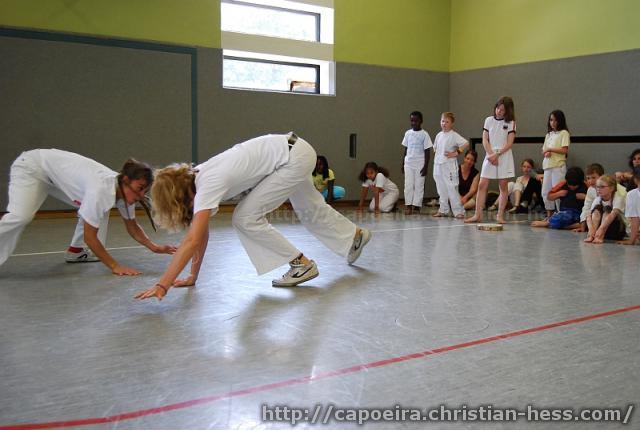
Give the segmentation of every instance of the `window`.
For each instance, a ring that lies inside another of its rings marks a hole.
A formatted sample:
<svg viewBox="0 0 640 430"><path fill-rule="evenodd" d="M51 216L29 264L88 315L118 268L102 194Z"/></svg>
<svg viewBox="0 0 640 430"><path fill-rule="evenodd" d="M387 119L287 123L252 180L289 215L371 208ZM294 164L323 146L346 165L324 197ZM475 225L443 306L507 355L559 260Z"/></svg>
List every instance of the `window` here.
<svg viewBox="0 0 640 430"><path fill-rule="evenodd" d="M333 0L221 0L221 18L223 57L223 86L229 88L300 93L335 94L335 64L333 60Z"/></svg>

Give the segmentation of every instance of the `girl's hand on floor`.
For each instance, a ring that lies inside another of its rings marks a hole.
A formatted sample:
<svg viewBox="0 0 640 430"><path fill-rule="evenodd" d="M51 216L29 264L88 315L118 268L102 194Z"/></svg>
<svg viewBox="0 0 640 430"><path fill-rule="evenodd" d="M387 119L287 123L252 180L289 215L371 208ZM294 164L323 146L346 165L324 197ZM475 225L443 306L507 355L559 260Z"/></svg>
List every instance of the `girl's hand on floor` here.
<svg viewBox="0 0 640 430"><path fill-rule="evenodd" d="M119 276L136 276L141 274L141 272L131 268L125 266L117 265L112 269L112 273Z"/></svg>
<svg viewBox="0 0 640 430"><path fill-rule="evenodd" d="M141 292L140 292L134 296L135 299L142 300L155 297L161 301L167 293L166 289L159 285L155 285L155 286Z"/></svg>
<svg viewBox="0 0 640 430"><path fill-rule="evenodd" d="M172 255L173 254L177 251L177 247L172 245L160 245L153 249L154 254L155 253L162 254L168 254Z"/></svg>
<svg viewBox="0 0 640 430"><path fill-rule="evenodd" d="M174 281L173 286L178 288L195 286L195 284L197 280L197 276L193 275L189 275L187 278L181 279Z"/></svg>

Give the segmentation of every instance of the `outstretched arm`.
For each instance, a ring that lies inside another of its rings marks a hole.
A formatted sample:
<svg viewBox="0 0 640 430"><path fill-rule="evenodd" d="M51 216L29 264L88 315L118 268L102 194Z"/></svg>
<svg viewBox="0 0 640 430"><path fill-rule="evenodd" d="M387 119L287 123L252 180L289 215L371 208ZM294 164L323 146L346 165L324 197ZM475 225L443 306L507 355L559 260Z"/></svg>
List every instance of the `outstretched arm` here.
<svg viewBox="0 0 640 430"><path fill-rule="evenodd" d="M128 267L119 265L115 259L111 256L97 237L98 228L92 226L88 223L84 221L84 241L91 250L101 261L104 264L111 270L113 274L121 276L122 275L128 275L132 276L139 275L141 272Z"/></svg>
<svg viewBox="0 0 640 430"><path fill-rule="evenodd" d="M145 299L155 297L161 300L172 286L190 259L194 258L198 253L197 262L195 269L199 270L202 258L207 247L210 210L203 210L196 213L188 232L173 257L168 267L158 283L153 287L139 293L134 297L137 299ZM195 273L196 278L198 273Z"/></svg>

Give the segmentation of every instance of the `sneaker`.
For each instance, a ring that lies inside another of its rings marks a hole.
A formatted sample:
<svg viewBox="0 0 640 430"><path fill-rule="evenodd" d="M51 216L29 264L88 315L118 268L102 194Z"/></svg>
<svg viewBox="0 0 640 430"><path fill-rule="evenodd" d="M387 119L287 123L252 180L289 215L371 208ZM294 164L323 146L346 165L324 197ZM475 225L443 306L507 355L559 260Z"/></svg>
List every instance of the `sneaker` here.
<svg viewBox="0 0 640 430"><path fill-rule="evenodd" d="M348 264L353 264L359 257L364 247L369 241L372 235L370 231L366 229L360 229L360 234L354 239L351 247L348 254L347 258Z"/></svg>
<svg viewBox="0 0 640 430"><path fill-rule="evenodd" d="M96 262L101 261L88 249L84 248L82 251L75 253L67 250L65 253L64 258L67 263L79 263L92 262Z"/></svg>
<svg viewBox="0 0 640 430"><path fill-rule="evenodd" d="M275 279L271 282L273 287L294 287L299 284L315 278L319 275L319 272L316 263L311 259L308 265L300 264L294 264L290 263L290 269L279 279Z"/></svg>

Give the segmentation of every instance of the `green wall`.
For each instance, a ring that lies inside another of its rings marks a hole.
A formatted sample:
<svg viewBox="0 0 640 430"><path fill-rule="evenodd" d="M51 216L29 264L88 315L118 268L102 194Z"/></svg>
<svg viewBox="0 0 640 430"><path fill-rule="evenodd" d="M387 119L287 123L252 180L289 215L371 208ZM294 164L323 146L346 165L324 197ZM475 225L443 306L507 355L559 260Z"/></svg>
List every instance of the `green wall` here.
<svg viewBox="0 0 640 430"><path fill-rule="evenodd" d="M335 0L335 39L334 54L336 61L436 71L458 71L635 49L640 48L640 0ZM220 0L0 0L0 26L40 29L216 48L220 47Z"/></svg>
<svg viewBox="0 0 640 430"><path fill-rule="evenodd" d="M447 71L449 67L450 0L335 0L335 39L334 54L336 61L370 64L438 71Z"/></svg>
<svg viewBox="0 0 640 430"><path fill-rule="evenodd" d="M628 50L640 48L640 0L451 0L451 47L450 70L457 71L572 57Z"/></svg>
<svg viewBox="0 0 640 430"><path fill-rule="evenodd" d="M79 1L57 0L0 0L0 25L34 29L43 29L84 34L209 47L220 47L220 15L219 0L83 0Z"/></svg>

